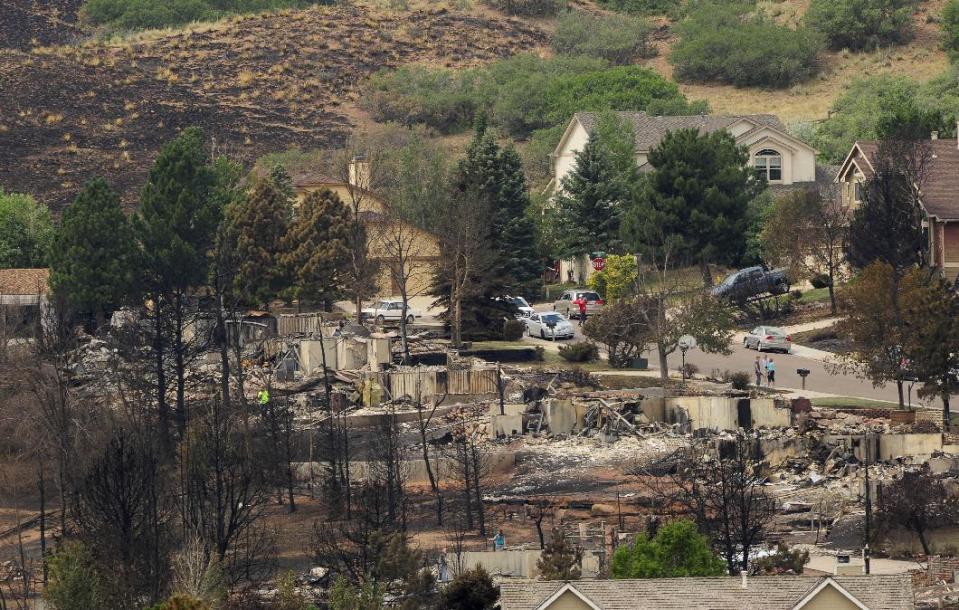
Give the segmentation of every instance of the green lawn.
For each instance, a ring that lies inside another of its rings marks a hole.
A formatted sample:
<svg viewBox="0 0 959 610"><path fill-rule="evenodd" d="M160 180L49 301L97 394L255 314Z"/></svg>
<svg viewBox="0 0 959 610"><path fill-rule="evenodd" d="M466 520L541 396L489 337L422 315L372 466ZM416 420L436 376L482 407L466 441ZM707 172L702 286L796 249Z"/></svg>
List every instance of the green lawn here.
<svg viewBox="0 0 959 610"><path fill-rule="evenodd" d="M828 288L820 288L816 289L811 289L803 292L797 303L804 304L808 304L812 303L825 302L829 300L829 295Z"/></svg>

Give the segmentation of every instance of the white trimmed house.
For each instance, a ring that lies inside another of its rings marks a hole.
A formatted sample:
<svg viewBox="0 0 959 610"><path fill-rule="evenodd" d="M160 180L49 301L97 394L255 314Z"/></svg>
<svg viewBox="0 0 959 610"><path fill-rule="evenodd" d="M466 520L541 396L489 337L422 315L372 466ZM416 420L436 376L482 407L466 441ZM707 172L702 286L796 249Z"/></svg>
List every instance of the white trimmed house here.
<svg viewBox="0 0 959 610"><path fill-rule="evenodd" d="M776 116L767 114L732 116L695 115L691 116L652 116L642 112L617 112L618 117L632 126L634 134L637 164L641 171L651 170L647 158L650 150L656 147L668 132L676 129L695 128L704 133L727 130L739 144L748 148L752 166L766 177L772 188L817 182L815 150L807 144L786 132L786 128ZM574 167L576 153L582 150L600 118L600 113L582 112L573 116L551 158L553 176L547 188L549 192L556 193L561 187L563 179ZM582 283L592 271L587 257L583 256L579 260L561 261L560 280L566 282L572 274L573 281Z"/></svg>

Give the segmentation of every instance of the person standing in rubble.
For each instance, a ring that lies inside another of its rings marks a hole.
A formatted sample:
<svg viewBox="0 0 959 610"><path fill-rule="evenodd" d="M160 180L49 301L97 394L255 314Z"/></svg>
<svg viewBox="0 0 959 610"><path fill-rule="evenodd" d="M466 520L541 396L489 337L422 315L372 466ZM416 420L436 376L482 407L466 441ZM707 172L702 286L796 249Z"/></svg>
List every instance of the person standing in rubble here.
<svg viewBox="0 0 959 610"><path fill-rule="evenodd" d="M764 374L760 361L760 357L756 356L754 364L755 385L760 388L762 384L763 373Z"/></svg>
<svg viewBox="0 0 959 610"><path fill-rule="evenodd" d="M767 366L767 384L769 387L773 387L775 383L775 374L776 370L774 360L770 357Z"/></svg>
<svg viewBox="0 0 959 610"><path fill-rule="evenodd" d="M498 530L497 534L493 539L493 543L494 551L501 551L505 549L505 537L502 530Z"/></svg>

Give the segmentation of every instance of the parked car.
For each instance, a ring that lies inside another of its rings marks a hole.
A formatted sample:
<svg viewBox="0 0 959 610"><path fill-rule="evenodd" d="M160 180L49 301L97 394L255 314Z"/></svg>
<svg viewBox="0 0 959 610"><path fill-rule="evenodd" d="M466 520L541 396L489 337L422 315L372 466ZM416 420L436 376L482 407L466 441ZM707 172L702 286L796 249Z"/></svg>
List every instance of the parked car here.
<svg viewBox="0 0 959 610"><path fill-rule="evenodd" d="M512 304L518 311L518 318L528 318L534 311L533 307L528 302L525 298L517 296L515 297L509 296L505 296L504 299Z"/></svg>
<svg viewBox="0 0 959 610"><path fill-rule="evenodd" d="M787 354L791 352L792 341L790 336L785 333L781 328L768 326L758 326L745 336L743 340L744 347L761 351L771 350L781 351Z"/></svg>
<svg viewBox="0 0 959 610"><path fill-rule="evenodd" d="M533 312L528 318L524 318L527 334L530 336L538 336L543 339L550 338L562 339L567 338L573 338L574 334L573 326L567 318L558 313L552 312Z"/></svg>
<svg viewBox="0 0 959 610"><path fill-rule="evenodd" d="M732 273L710 291L713 296L739 302L745 301L751 298L765 293L776 294L786 294L789 290L789 283L783 269L768 270L760 266L755 266L742 269Z"/></svg>
<svg viewBox="0 0 959 610"><path fill-rule="evenodd" d="M604 302L597 292L586 289L571 289L563 292L559 299L554 302L553 310L565 315L568 319L578 318L580 314L579 306L581 301L586 301L586 311L587 317L597 313L603 308Z"/></svg>
<svg viewBox="0 0 959 610"><path fill-rule="evenodd" d="M399 323L403 310L403 304L401 300L379 300L374 303L372 307L361 309L361 319L373 319L376 323L381 325L387 322ZM422 318L422 313L408 306L406 320L408 324L414 323L416 318Z"/></svg>

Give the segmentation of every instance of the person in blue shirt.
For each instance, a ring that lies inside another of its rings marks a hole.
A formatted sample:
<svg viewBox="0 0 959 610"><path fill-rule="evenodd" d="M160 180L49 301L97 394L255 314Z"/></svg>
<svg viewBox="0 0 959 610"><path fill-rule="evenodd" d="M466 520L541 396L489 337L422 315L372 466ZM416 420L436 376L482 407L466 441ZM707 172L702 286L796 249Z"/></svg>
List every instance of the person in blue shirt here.
<svg viewBox="0 0 959 610"><path fill-rule="evenodd" d="M776 369L774 361L771 357L767 364L767 385L771 387L775 385L775 375Z"/></svg>

